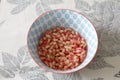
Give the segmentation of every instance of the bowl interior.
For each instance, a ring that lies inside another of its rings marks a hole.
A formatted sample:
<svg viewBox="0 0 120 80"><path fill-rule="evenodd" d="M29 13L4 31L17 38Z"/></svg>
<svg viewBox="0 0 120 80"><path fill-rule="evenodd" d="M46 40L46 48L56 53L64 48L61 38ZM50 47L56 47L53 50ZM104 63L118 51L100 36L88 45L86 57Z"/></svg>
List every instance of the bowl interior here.
<svg viewBox="0 0 120 80"><path fill-rule="evenodd" d="M28 44L28 48L31 55L37 64L49 71L60 73L68 73L76 71L86 66L93 58L96 52L98 44L98 40L96 32L93 26L89 21L89 20L85 18L85 17L80 14L76 12L75 11L62 9L63 10L52 10L48 12L45 13L36 19L35 21L32 25L29 31L28 36L27 42ZM43 32L47 29L54 28L55 26L59 26L70 27L76 30L77 31L86 39L88 51L87 50L87 55L85 59L82 64L81 64L77 67L73 69L69 70L62 71L60 70L55 70L48 67L43 63L42 62L39 57L37 53L37 49L38 41L43 34Z"/></svg>

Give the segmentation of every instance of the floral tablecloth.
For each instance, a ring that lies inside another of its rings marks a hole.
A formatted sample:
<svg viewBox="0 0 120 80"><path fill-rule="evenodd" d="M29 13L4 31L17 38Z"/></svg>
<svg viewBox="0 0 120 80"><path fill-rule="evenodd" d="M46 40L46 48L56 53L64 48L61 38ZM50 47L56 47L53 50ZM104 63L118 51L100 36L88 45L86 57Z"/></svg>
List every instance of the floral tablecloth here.
<svg viewBox="0 0 120 80"><path fill-rule="evenodd" d="M120 0L0 0L0 80L120 80ZM46 11L54 9L60 9L60 8L76 10L80 12L90 19L91 21L95 26L98 33L99 41L99 46L97 54L93 61L85 68L82 70L74 73L68 74L57 74L49 72L46 72L37 66L34 61L33 61L29 55L26 42L27 34L29 28L33 21L41 14Z"/></svg>

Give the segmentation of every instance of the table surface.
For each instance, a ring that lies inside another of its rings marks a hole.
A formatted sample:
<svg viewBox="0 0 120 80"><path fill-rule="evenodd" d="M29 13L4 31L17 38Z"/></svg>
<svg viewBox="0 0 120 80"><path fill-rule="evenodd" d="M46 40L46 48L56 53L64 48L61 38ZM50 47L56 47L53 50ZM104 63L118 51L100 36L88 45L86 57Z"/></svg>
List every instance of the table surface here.
<svg viewBox="0 0 120 80"><path fill-rule="evenodd" d="M120 0L0 0L0 80L120 80ZM57 74L49 72L46 72L37 66L35 62L33 61L29 55L26 45L26 41L27 33L29 28L32 23L39 15L48 10L54 9L58 9L60 8L76 10L80 12L90 19L93 24L94 24L96 29L98 33L99 41L99 46L97 54L93 61L85 68L77 72L69 74Z"/></svg>

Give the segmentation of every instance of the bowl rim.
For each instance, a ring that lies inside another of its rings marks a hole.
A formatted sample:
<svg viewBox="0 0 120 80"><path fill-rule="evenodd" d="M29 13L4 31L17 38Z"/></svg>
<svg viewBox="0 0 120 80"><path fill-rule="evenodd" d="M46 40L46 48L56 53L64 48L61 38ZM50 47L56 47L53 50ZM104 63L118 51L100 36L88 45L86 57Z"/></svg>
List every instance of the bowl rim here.
<svg viewBox="0 0 120 80"><path fill-rule="evenodd" d="M97 53L98 49L99 42L98 35L97 31L96 30L95 25L91 22L92 21L83 14L77 10L67 9L51 9L53 10L49 10L44 12L37 17L33 22L29 28L27 34L27 45L28 53L36 64L41 68L47 72L51 72L59 74L57 73L62 74L64 74L76 72L81 70L88 66L95 57ZM94 29L97 37L97 48L95 52L93 57L92 58L86 65L79 69L75 71L67 72L63 72L65 71L61 72L53 71L47 70L35 61L35 60L32 56L30 50L28 46L28 36L31 28L34 23L45 14L52 11L56 11L54 10L66 10L78 13L80 15L81 15L89 21Z"/></svg>

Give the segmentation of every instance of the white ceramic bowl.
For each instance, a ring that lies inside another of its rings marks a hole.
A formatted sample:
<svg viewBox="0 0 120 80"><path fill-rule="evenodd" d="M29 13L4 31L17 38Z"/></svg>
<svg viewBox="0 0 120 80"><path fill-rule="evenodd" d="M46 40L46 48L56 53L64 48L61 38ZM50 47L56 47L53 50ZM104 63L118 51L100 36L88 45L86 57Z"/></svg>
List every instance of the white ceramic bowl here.
<svg viewBox="0 0 120 80"><path fill-rule="evenodd" d="M29 30L28 34L27 41L29 52L32 57L37 64L44 69L51 72L60 73L69 73L77 71L83 68L89 64L90 62L94 57L96 53L98 45L98 39L97 34L95 29L89 20L79 13L75 11L71 10L63 9L56 9L58 10L53 10L46 12L40 16L34 21ZM40 59L37 52L37 48L39 39L43 34L42 34L46 29L53 28L56 26L61 26L61 25L65 27L70 27L74 29L80 33L86 40L87 44L87 55L84 61L77 67L73 69L69 70L61 71L63 70L56 70L52 69L44 64Z"/></svg>

